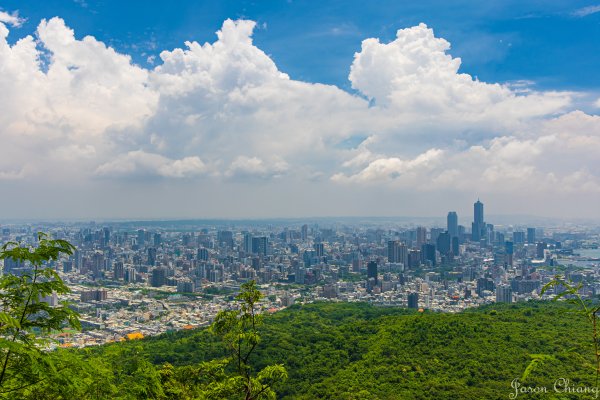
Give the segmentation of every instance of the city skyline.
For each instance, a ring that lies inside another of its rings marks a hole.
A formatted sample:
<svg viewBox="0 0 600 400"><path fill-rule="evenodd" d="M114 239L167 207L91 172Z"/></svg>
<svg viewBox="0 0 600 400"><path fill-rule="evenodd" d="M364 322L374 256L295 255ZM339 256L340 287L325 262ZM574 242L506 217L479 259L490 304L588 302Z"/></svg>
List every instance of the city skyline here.
<svg viewBox="0 0 600 400"><path fill-rule="evenodd" d="M471 9L446 15L435 1L408 8L390 3L366 6L367 18L358 7L345 8L333 1L312 9L301 1L259 6L244 2L220 8L207 6L202 12L184 1L164 15L153 7L133 20L128 31L108 17L122 12L117 21L135 12L133 3L120 10L116 3L96 4L83 1L42 5L32 2L1 1L0 6L0 101L0 220L169 219L205 218L418 217L444 216L450 209L463 216L470 212L467 205L480 196L495 215L530 215L563 219L600 219L600 180L596 148L600 148L600 84L596 77L599 7L585 2L516 5L508 3L471 4ZM323 65L317 68L316 42L327 43L340 51L323 51ZM557 66L528 68L529 59L562 62ZM565 38L540 33L553 31L555 26L565 28ZM310 16L326 9L332 20ZM477 19L491 27L487 31L475 27ZM306 37L297 35L304 20ZM288 20L288 32L280 25ZM461 33L461 21L469 21Z"/></svg>
<svg viewBox="0 0 600 400"><path fill-rule="evenodd" d="M293 305L325 301L344 302L367 301L377 304L454 313L491 303L514 303L550 299L554 294L541 290L560 270L584 282L582 294L593 297L600 289L598 274L600 227L533 225L510 226L499 224L483 212L483 201L473 203L472 224L477 228L474 236L465 225L457 224L459 217L455 211L447 212L447 228L389 222L379 226L356 220L347 224L285 222L254 224L249 221L223 224L217 221L155 222L52 224L1 224L0 241L33 246L39 243L38 228L55 238L69 241L77 248L72 255L62 257L49 265L74 289L68 296L46 296L42 301L52 306L65 299L73 302L82 315L82 332L54 335L60 345L81 347L154 335L171 330L185 330L208 325L216 313L228 306L231 297L245 281L254 280L269 296L262 302L271 313ZM0 274L23 275L32 267L27 263L7 257L0 261ZM485 233L477 231L485 219Z"/></svg>

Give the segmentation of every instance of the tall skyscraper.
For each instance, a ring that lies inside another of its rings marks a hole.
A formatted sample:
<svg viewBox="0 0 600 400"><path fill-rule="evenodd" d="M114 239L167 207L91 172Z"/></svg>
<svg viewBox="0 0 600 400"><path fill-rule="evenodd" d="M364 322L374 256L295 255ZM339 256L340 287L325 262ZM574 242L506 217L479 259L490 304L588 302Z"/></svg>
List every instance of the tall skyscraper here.
<svg viewBox="0 0 600 400"><path fill-rule="evenodd" d="M415 292L414 293L410 293L408 296L408 308L413 309L418 309L419 294Z"/></svg>
<svg viewBox="0 0 600 400"><path fill-rule="evenodd" d="M536 246L536 258L539 259L545 259L545 251L547 247L547 243L543 242L539 242Z"/></svg>
<svg viewBox="0 0 600 400"><path fill-rule="evenodd" d="M516 244L524 244L525 242L525 232L520 231L517 231L513 232L513 242Z"/></svg>
<svg viewBox="0 0 600 400"><path fill-rule="evenodd" d="M252 241L253 237L251 233L247 232L248 233L244 233L243 240L243 250L247 253L251 253L252 251Z"/></svg>
<svg viewBox="0 0 600 400"><path fill-rule="evenodd" d="M144 246L145 242L145 231L142 229L141 229L137 231L137 243L140 247Z"/></svg>
<svg viewBox="0 0 600 400"><path fill-rule="evenodd" d="M484 206L482 202L478 199L476 203L474 203L474 221L472 224L472 241L478 242L485 237L486 231L486 225L484 221Z"/></svg>
<svg viewBox="0 0 600 400"><path fill-rule="evenodd" d="M313 246L314 251L315 249L315 253L316 257L323 257L324 255L324 244L322 243L314 243Z"/></svg>
<svg viewBox="0 0 600 400"><path fill-rule="evenodd" d="M125 272L124 265L122 261L118 261L113 264L113 278L116 280L123 280L125 276Z"/></svg>
<svg viewBox="0 0 600 400"><path fill-rule="evenodd" d="M162 238L160 233L154 233L153 238L154 245L155 247L159 247L160 246L162 242Z"/></svg>
<svg viewBox="0 0 600 400"><path fill-rule="evenodd" d="M396 263L399 262L399 241L395 240L396 241L388 241L388 245L387 254L388 262L392 263Z"/></svg>
<svg viewBox="0 0 600 400"><path fill-rule="evenodd" d="M442 228L431 228L430 231L430 237L428 243L436 244L437 242L438 236L444 232L446 231Z"/></svg>
<svg viewBox="0 0 600 400"><path fill-rule="evenodd" d="M536 243L536 229L534 228L529 227L528 229L527 227L527 242L530 244Z"/></svg>
<svg viewBox="0 0 600 400"><path fill-rule="evenodd" d="M426 239L427 231L425 227L417 227L416 232L416 237L417 247L419 247L427 241Z"/></svg>
<svg viewBox="0 0 600 400"><path fill-rule="evenodd" d="M110 230L108 227L104 227L102 231L103 237L103 244L106 246L108 246L110 241Z"/></svg>
<svg viewBox="0 0 600 400"><path fill-rule="evenodd" d="M453 237L451 240L451 249L453 256L458 256L460 252L459 249L459 238L457 237Z"/></svg>
<svg viewBox="0 0 600 400"><path fill-rule="evenodd" d="M153 266L156 264L157 252L156 248L150 247L148 248L147 249L147 253L148 265Z"/></svg>
<svg viewBox="0 0 600 400"><path fill-rule="evenodd" d="M456 211L452 211L448 213L447 220L447 230L451 238L454 237L458 237L458 219Z"/></svg>
<svg viewBox="0 0 600 400"><path fill-rule="evenodd" d="M209 253L207 249L205 248L199 248L197 251L197 259L203 261L208 261L209 257Z"/></svg>
<svg viewBox="0 0 600 400"><path fill-rule="evenodd" d="M404 244L399 241L388 241L388 261L391 263L402 263L406 269L408 265L408 247Z"/></svg>
<svg viewBox="0 0 600 400"><path fill-rule="evenodd" d="M424 263L430 262L432 267L436 265L436 248L434 244L430 244L426 243L421 246L421 261Z"/></svg>
<svg viewBox="0 0 600 400"><path fill-rule="evenodd" d="M377 262L375 261L370 261L367 265L367 278L368 280L372 278L374 279L374 282L376 286L378 282L378 269Z"/></svg>
<svg viewBox="0 0 600 400"><path fill-rule="evenodd" d="M267 255L268 241L267 237L263 236L264 237L256 237L252 238L252 252L255 254L265 256Z"/></svg>
<svg viewBox="0 0 600 400"><path fill-rule="evenodd" d="M512 266L513 262L514 246L513 242L509 241L505 241L505 247L506 263L508 266Z"/></svg>
<svg viewBox="0 0 600 400"><path fill-rule="evenodd" d="M135 268L129 267L127 268L125 268L124 275L125 282L132 283L136 281L136 272Z"/></svg>
<svg viewBox="0 0 600 400"><path fill-rule="evenodd" d="M448 256L451 251L451 242L452 244L451 237L449 233L450 232L444 232L440 234L439 234L436 241L437 248L441 255L446 256Z"/></svg>

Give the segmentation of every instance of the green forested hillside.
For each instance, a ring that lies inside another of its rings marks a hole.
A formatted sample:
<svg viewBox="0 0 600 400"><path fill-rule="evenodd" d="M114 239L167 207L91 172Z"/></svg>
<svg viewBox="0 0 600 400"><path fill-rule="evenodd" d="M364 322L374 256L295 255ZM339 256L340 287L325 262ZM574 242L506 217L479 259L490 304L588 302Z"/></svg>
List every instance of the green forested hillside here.
<svg viewBox="0 0 600 400"><path fill-rule="evenodd" d="M565 304L553 302L487 306L457 314L417 313L404 309L379 307L362 303L322 303L294 306L265 318L259 345L250 362L257 370L269 364L283 363L290 378L276 389L280 399L507 399L512 392L511 381L521 376L534 357L542 358L523 384L530 386L547 386L549 393L541 395L520 394L518 398L594 398L594 395L557 395L552 388L555 380L561 378L569 379L572 386L593 386L595 378L591 331L588 321L576 314ZM64 353L73 358L85 357L84 367L70 371L69 384L89 387L78 394L82 398L185 398L185 386L211 379L197 363L225 356L222 344L207 330L173 333L143 340L88 349L80 353ZM34 391L42 398L56 398L56 384L41 385ZM167 378L173 376L184 382L175 389Z"/></svg>

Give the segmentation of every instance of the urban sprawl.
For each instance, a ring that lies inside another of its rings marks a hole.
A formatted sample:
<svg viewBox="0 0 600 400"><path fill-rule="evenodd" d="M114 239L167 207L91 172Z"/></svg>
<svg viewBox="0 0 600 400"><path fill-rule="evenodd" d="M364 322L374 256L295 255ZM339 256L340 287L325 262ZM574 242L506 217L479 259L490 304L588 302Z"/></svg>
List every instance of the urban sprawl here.
<svg viewBox="0 0 600 400"><path fill-rule="evenodd" d="M460 226L457 212L448 212L446 227L423 226L393 222L268 222L198 221L90 223L3 224L0 242L16 241L35 246L38 231L48 232L55 238L68 240L78 248L74 254L49 265L57 271L73 291L64 298L50 296L41 300L53 305L66 300L81 315L82 331L59 331L52 335L60 347L80 347L139 338L175 330L190 329L208 325L219 311L230 308L242 283L255 279L265 296L262 305L263 312L274 312L297 303L320 301L364 301L383 306L397 306L444 312L454 312L492 302L513 302L554 297L557 289L540 294L541 288L558 274L582 285L582 296L592 296L600 292L600 229L576 225L546 226L492 225L484 220L484 205L479 200L475 203L471 227ZM30 266L7 258L2 265L2 273L23 274Z"/></svg>

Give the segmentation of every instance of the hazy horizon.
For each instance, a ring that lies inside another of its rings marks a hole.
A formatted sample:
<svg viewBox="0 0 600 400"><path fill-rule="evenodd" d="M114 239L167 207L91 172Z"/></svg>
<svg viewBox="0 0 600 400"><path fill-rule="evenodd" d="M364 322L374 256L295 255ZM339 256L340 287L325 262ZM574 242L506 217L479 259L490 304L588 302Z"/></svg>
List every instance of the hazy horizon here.
<svg viewBox="0 0 600 400"><path fill-rule="evenodd" d="M229 218L223 217L197 218L108 218L70 219L66 218L46 219L0 219L0 225L62 225L87 225L91 223L102 225L130 225L143 226L147 224L152 226L187 225L205 226L212 225L217 226L272 225L291 226L303 224L320 224L327 226L334 224L361 225L396 225L400 227L418 226L435 227L446 227L446 216L364 216L327 216L251 218ZM600 227L600 219L571 219L551 218L528 215L487 215L486 220L497 227L528 227L550 228L568 225L582 226L590 228ZM470 229L473 217L459 215L458 223Z"/></svg>

